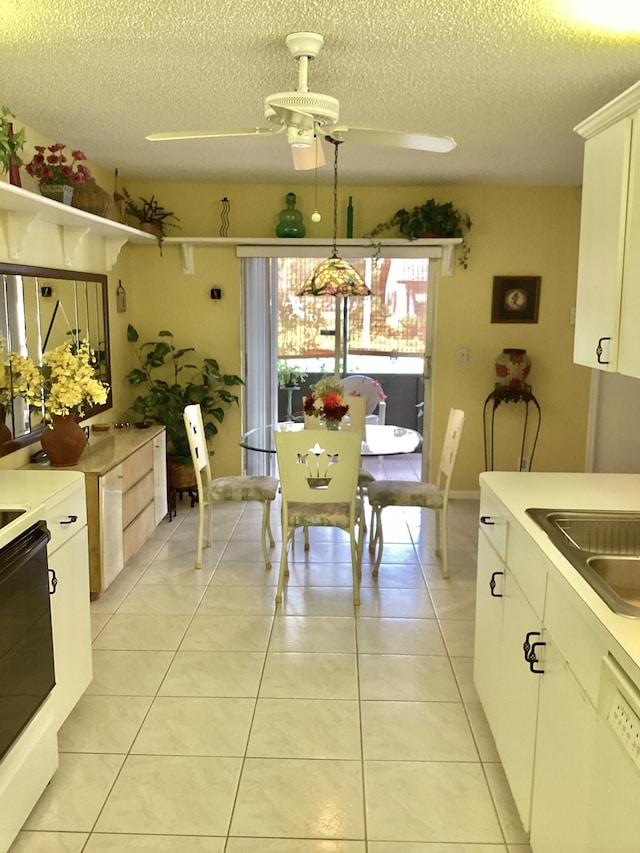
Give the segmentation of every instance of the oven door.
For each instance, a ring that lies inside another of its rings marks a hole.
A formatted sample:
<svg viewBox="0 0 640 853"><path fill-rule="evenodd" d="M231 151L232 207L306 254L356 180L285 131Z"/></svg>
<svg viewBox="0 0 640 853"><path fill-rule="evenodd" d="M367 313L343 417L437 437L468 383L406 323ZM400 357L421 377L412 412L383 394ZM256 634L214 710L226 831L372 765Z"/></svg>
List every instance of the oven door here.
<svg viewBox="0 0 640 853"><path fill-rule="evenodd" d="M50 589L55 592L55 584L49 578L46 546L51 536L44 521L39 521L0 550L0 758L5 755L52 689L55 682L50 603Z"/></svg>

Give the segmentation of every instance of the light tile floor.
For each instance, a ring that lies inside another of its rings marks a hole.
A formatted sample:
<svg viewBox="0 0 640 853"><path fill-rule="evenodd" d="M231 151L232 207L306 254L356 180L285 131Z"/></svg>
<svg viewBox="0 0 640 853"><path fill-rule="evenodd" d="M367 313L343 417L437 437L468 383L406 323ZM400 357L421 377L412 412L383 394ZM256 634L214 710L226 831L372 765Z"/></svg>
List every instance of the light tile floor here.
<svg viewBox="0 0 640 853"><path fill-rule="evenodd" d="M107 592L91 606L94 635L94 681L59 733L60 766L10 852L65 853L151 850L166 853L530 853L472 681L477 502L456 500L450 503L450 580L443 580L433 550L434 514L417 509L389 508L383 512L386 546L378 581L372 578L368 552L364 559L360 608L353 608L348 545L340 531L311 530L311 552L296 548L282 606L274 603L279 541L274 550L274 569L265 572L259 545L259 506L230 504L215 508L215 545L205 552L203 571L193 570L198 511L179 504L177 519L164 521ZM419 456L367 461L375 476L419 479Z"/></svg>

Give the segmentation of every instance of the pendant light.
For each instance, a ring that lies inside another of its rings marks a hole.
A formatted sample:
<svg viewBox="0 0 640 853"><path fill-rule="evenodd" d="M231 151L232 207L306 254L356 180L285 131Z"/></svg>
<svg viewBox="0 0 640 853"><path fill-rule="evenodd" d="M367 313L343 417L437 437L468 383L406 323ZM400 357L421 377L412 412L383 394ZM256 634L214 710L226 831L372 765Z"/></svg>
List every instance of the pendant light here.
<svg viewBox="0 0 640 853"><path fill-rule="evenodd" d="M335 146L334 159L333 232L333 244L331 257L320 264L305 281L299 296L307 295L320 296L330 295L337 296L368 296L371 292L362 278L351 264L338 256L337 243L337 209L338 199L337 195L338 173L338 146L342 143L327 135L326 139Z"/></svg>
<svg viewBox="0 0 640 853"><path fill-rule="evenodd" d="M342 143L328 135L326 138L334 145L334 181L333 204L333 244L331 257L320 264L306 280L298 295L326 296L330 295L335 296L335 335L334 358L334 375L336 380L340 378L341 340L341 297L352 296L368 296L371 292L361 276L349 262L339 257L337 247L337 213L338 197L337 193L338 177L338 146Z"/></svg>

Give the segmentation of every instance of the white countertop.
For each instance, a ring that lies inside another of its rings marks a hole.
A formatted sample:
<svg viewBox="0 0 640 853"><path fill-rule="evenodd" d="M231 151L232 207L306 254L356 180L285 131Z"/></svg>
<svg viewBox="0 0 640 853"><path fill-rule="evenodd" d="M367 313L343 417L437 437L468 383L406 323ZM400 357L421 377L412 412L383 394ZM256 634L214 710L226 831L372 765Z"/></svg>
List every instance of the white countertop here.
<svg viewBox="0 0 640 853"><path fill-rule="evenodd" d="M63 470L22 470L0 470L0 509L24 509L25 513L4 527L0 529L0 548L5 545L42 517L43 504L55 496L62 499L66 493L74 491L80 482L84 489L84 475L75 471Z"/></svg>
<svg viewBox="0 0 640 853"><path fill-rule="evenodd" d="M640 475L607 474L487 472L480 476L481 485L488 487L508 509L514 520L522 526L574 590L588 609L640 671L640 619L615 614L555 546L547 535L525 511L529 508L583 509L640 511Z"/></svg>

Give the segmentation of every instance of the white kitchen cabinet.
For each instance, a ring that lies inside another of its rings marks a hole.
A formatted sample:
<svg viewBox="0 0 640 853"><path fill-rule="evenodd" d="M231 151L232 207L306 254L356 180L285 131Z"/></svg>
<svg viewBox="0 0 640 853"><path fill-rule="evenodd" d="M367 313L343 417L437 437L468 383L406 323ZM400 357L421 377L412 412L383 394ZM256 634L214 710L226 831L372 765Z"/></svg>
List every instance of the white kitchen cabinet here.
<svg viewBox="0 0 640 853"><path fill-rule="evenodd" d="M89 581L91 597L95 599L111 584L125 565L151 535L157 525L167 515L166 452L166 440L164 427L157 426L146 430L130 429L110 430L108 434L92 433L89 444L78 463L66 470L82 472L85 476L89 553Z"/></svg>
<svg viewBox="0 0 640 853"><path fill-rule="evenodd" d="M593 750L597 721L596 711L560 653L552 637L547 632L545 636L544 661L544 672L541 683L537 730L531 829L531 849L545 853L584 853L589 850L587 824Z"/></svg>
<svg viewBox="0 0 640 853"><path fill-rule="evenodd" d="M478 551L474 664L474 678L476 687L487 718L493 720L498 719L502 676L500 661L502 644L503 618L503 592L506 567L483 533L479 535Z"/></svg>
<svg viewBox="0 0 640 853"><path fill-rule="evenodd" d="M504 607L502 640L499 661L500 672L499 699L496 716L490 722L499 754L525 831L530 829L532 789L539 692L542 669L541 655L542 626L515 579L512 571L507 570L504 587Z"/></svg>
<svg viewBox="0 0 640 853"><path fill-rule="evenodd" d="M89 577L87 569L87 532L86 523L72 537L49 555L49 568L56 572L57 583L55 592L51 597L51 611L56 683L54 690L56 728L60 728L92 680L91 632L89 599Z"/></svg>
<svg viewBox="0 0 640 853"><path fill-rule="evenodd" d="M540 600L544 598L546 579L546 566L529 551L519 537L517 529L508 520L508 512L484 489L481 500L476 605L476 630L474 660L474 679L524 827L529 829L537 715L538 693L540 685L540 665L526 658L534 652L534 643L541 642ZM518 582L518 573L536 606L530 603ZM523 647L526 641L530 643L526 653Z"/></svg>
<svg viewBox="0 0 640 853"><path fill-rule="evenodd" d="M640 377L640 341L636 332L640 320L640 121L640 88L638 84L575 128L586 139L584 159L574 351L574 362L602 370Z"/></svg>

